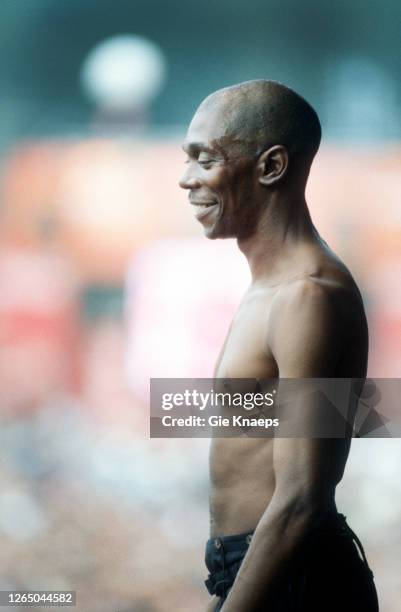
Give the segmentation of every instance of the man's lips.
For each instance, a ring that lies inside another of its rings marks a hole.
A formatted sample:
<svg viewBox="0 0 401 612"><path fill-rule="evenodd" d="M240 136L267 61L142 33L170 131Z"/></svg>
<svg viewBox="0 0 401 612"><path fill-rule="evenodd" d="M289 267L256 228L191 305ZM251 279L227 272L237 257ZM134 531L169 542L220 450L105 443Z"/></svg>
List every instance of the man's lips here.
<svg viewBox="0 0 401 612"><path fill-rule="evenodd" d="M195 216L198 220L202 219L218 208L218 204L213 201L195 201L191 200L190 203L194 206L195 212Z"/></svg>

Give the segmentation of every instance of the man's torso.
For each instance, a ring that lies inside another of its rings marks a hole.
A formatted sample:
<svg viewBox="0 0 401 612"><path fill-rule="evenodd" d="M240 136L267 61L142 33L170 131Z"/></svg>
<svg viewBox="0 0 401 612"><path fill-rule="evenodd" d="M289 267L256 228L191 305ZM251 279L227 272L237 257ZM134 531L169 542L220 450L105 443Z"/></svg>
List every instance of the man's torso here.
<svg viewBox="0 0 401 612"><path fill-rule="evenodd" d="M317 249L313 256L315 265L310 268L310 259L304 275L302 271L302 264L297 266L295 276L289 273L289 281L273 286L259 284L251 286L246 293L234 317L216 364L215 375L218 385L219 379L273 379L279 377L280 373L269 342L270 335L279 315L278 311L272 316L273 307L278 295L293 283L305 280L322 285L335 302L341 324L341 338L342 350L336 366L335 377L365 377L367 348L367 331L363 308L358 289L345 267L325 249ZM212 438L210 453L210 524L211 535L227 535L251 531L255 528L272 497L275 486L273 466L273 438L250 438L244 435L231 438ZM341 480L349 450L350 440L339 439L335 442L331 472L327 486L327 513L335 512L334 493L336 484Z"/></svg>

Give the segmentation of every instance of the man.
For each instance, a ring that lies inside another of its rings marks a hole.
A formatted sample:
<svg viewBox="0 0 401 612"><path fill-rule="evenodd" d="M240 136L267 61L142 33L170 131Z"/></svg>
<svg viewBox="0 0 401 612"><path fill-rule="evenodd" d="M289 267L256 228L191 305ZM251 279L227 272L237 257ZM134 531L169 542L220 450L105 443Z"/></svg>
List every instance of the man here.
<svg viewBox="0 0 401 612"><path fill-rule="evenodd" d="M188 167L179 185L189 191L189 200L208 238L235 238L248 261L252 280L233 320L215 369L215 378L364 378L366 374L368 342L367 326L360 294L349 271L321 238L312 223L304 196L310 166L320 144L321 130L317 114L306 101L290 89L276 82L255 80L219 90L201 103L189 127L184 144ZM211 487L211 537L206 548L206 561L210 574L206 584L213 596L207 610L227 612L301 612L372 612L378 609L375 587L362 547L342 516L337 513L334 496L336 486L342 477L351 441L345 438L308 439L300 438L251 438L243 437L212 439L210 455Z"/></svg>

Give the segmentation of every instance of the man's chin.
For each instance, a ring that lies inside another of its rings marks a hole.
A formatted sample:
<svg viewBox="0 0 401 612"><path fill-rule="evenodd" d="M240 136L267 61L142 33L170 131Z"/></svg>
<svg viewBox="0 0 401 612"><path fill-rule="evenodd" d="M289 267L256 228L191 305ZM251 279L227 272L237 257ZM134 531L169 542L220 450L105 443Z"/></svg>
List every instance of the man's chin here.
<svg viewBox="0 0 401 612"><path fill-rule="evenodd" d="M227 232L222 231L222 229L217 227L204 227L204 233L205 237L211 240L219 239L223 239L232 238L236 236L229 235Z"/></svg>
<svg viewBox="0 0 401 612"><path fill-rule="evenodd" d="M212 231L205 229L204 232L205 237L211 240L214 240L220 238L220 236L216 233Z"/></svg>

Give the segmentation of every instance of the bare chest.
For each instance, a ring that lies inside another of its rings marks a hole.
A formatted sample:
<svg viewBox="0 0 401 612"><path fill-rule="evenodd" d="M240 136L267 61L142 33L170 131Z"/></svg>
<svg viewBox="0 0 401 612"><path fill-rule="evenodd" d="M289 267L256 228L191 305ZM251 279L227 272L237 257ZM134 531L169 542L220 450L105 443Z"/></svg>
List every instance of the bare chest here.
<svg viewBox="0 0 401 612"><path fill-rule="evenodd" d="M262 295L245 296L233 319L216 363L214 374L216 378L275 378L278 374L277 365L267 343L271 298Z"/></svg>

